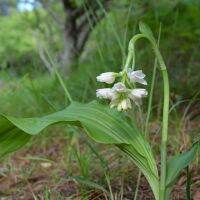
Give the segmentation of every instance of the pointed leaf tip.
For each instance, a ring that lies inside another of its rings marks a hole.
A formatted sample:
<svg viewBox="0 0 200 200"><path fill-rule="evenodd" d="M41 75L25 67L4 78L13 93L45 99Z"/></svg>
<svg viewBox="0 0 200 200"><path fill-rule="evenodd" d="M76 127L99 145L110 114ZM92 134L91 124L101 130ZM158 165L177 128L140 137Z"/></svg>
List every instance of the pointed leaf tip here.
<svg viewBox="0 0 200 200"><path fill-rule="evenodd" d="M139 23L139 28L140 32L153 41L155 41L153 33L151 29L148 25L141 21Z"/></svg>
<svg viewBox="0 0 200 200"><path fill-rule="evenodd" d="M174 156L168 161L167 166L167 175L166 186L170 188L171 187L172 187L176 180L177 180L178 176L182 170L188 166L195 158L197 154L199 148L200 142L200 140L199 140L195 142L190 150L188 151Z"/></svg>

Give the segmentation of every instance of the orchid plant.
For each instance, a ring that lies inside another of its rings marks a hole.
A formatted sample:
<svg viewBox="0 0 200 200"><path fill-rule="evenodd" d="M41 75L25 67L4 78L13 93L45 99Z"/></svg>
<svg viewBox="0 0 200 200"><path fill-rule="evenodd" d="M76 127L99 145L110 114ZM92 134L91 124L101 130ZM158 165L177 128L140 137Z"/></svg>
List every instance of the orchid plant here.
<svg viewBox="0 0 200 200"><path fill-rule="evenodd" d="M113 144L125 153L141 171L146 178L152 190L156 200L165 200L170 199L170 193L176 181L181 170L188 166L195 157L199 148L200 140L195 142L187 152L181 153L168 158L167 153L168 129L169 103L169 83L167 69L164 61L152 32L148 26L143 23L139 24L140 33L136 35L130 40L126 62L121 72L109 72L103 73L97 76L97 81L105 83L113 87L99 89L95 92L98 98L108 99L110 102L110 107L101 104L95 101L85 104L73 101L67 89L65 87L66 95L69 97L70 105L63 110L46 116L34 118L18 118L5 115L0 115L0 158L5 155L18 149L27 143L32 136L37 134L48 126L59 122L63 122L83 128L89 137L97 142L107 144ZM162 129L160 149L161 155L161 162L160 171L158 169L154 155L148 139L137 126L133 119L130 125L130 120L126 120L127 115L123 113L132 108L136 103L136 106L140 106L143 97L147 97L147 90L144 88L137 88L135 84L146 85L145 74L140 70L135 70L135 43L142 38L148 39L152 47L159 65L163 80L164 95L163 96L163 112Z"/></svg>

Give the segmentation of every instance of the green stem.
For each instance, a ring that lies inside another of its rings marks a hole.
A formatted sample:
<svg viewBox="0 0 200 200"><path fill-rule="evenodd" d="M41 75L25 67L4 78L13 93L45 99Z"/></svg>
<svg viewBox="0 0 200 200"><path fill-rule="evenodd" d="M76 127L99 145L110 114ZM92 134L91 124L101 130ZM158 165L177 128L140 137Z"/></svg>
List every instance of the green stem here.
<svg viewBox="0 0 200 200"><path fill-rule="evenodd" d="M163 112L162 129L161 148L161 169L160 184L159 199L161 200L165 200L166 198L166 173L167 155L167 148L168 130L168 123L169 105L169 83L167 69L162 56L156 43L155 43L150 39L147 37L151 43L153 47L154 51L161 69L163 80L164 93L163 108Z"/></svg>
<svg viewBox="0 0 200 200"><path fill-rule="evenodd" d="M73 101L71 96L66 86L65 85L65 84L57 69L56 68L55 66L54 69L54 70L57 77L65 93L65 94L67 97L70 103L72 103L72 101Z"/></svg>
<svg viewBox="0 0 200 200"><path fill-rule="evenodd" d="M169 103L169 85L168 74L166 68L164 69L162 69L162 73L164 85L164 97L163 110L163 114L162 131L161 148L161 169L160 186L160 200L165 200L166 192L166 171L167 153L167 148L168 130L168 121Z"/></svg>
<svg viewBox="0 0 200 200"><path fill-rule="evenodd" d="M132 55L131 51L129 51L128 54L126 61L125 66L123 70L126 71L127 71L128 68L131 61Z"/></svg>
<svg viewBox="0 0 200 200"><path fill-rule="evenodd" d="M166 179L166 172L167 152L167 148L168 128L168 123L169 103L169 84L168 75L167 71L166 66L163 59L158 47L154 40L146 35L142 34L139 34L135 36L132 38L130 45L131 44L129 48L134 51L134 47L136 40L140 39L141 38L146 38L150 42L152 46L159 64L160 68L162 72L163 82L164 90L164 94L163 113L162 130L161 149L161 172L160 183L159 200L165 200L166 198L166 183L165 185Z"/></svg>
<svg viewBox="0 0 200 200"><path fill-rule="evenodd" d="M142 34L138 34L136 35L130 40L129 49L129 50L132 54L132 70L134 70L135 66L135 42L139 39L144 37L144 35Z"/></svg>
<svg viewBox="0 0 200 200"><path fill-rule="evenodd" d="M46 49L45 51L48 57L52 67L53 67L55 74L56 75L58 79L60 84L64 91L66 96L70 103L72 103L72 101L73 101L71 96L62 78L59 72L58 72L56 64L51 57L48 51Z"/></svg>
<svg viewBox="0 0 200 200"><path fill-rule="evenodd" d="M148 104L147 115L145 125L145 132L144 134L147 139L148 137L148 126L150 118L152 107L153 94L154 88L155 83L156 73L158 62L157 57L155 57L154 64L153 73L152 78L150 91ZM159 47L161 32L161 25L160 23L158 36L157 43L158 47Z"/></svg>
<svg viewBox="0 0 200 200"><path fill-rule="evenodd" d="M139 170L138 178L137 179L137 183L135 191L134 200L138 200L137 199L139 188L141 177L141 170Z"/></svg>
<svg viewBox="0 0 200 200"><path fill-rule="evenodd" d="M110 194L110 199L113 200L114 200L114 198L112 189L109 177L106 172L105 175L108 186Z"/></svg>
<svg viewBox="0 0 200 200"><path fill-rule="evenodd" d="M135 46L134 46L136 41L141 38L146 37L142 34L138 34L136 35L130 40L128 50L128 54L125 65L123 70L127 71L128 68L131 62L132 59L132 68L134 71L135 63Z"/></svg>
<svg viewBox="0 0 200 200"><path fill-rule="evenodd" d="M166 173L167 155L167 148L168 130L168 123L169 105L169 82L167 70L166 66L158 48L159 47L155 44L153 44L153 48L155 52L157 58L161 69L163 80L164 93L163 108L163 112L162 129L161 148L161 167L160 186L159 199L162 200L166 200Z"/></svg>

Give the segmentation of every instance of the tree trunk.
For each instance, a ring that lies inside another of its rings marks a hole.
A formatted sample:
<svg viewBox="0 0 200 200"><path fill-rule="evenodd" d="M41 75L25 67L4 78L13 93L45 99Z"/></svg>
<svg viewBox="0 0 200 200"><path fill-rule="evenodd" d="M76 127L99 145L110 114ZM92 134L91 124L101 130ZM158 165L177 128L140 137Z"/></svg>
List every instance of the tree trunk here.
<svg viewBox="0 0 200 200"><path fill-rule="evenodd" d="M63 52L61 54L61 63L60 61L62 68L65 70L62 70L66 73L68 73L72 70L70 70L73 63L77 56L76 51L75 45L76 41L76 40L73 36L68 29L67 27L64 32L64 41Z"/></svg>
<svg viewBox="0 0 200 200"><path fill-rule="evenodd" d="M0 15L5 16L9 15L9 7L7 2L5 1L7 0L2 0L4 1L0 2Z"/></svg>
<svg viewBox="0 0 200 200"><path fill-rule="evenodd" d="M61 61L62 65L64 68L64 72L69 73L71 70L71 66L72 66L76 67L74 62L77 61L78 58L82 52L92 30L99 22L105 15L105 14L106 13L101 11L99 6L95 1L91 0L85 0L84 5L77 7L74 2L72 4L72 1L68 0L62 0L64 9L66 14L66 19L64 29L64 47L63 52L61 56ZM105 0L105 1L103 5L106 10L107 10L109 0Z"/></svg>
<svg viewBox="0 0 200 200"><path fill-rule="evenodd" d="M77 5L75 0L62 0L62 2L66 17L64 26L63 35L64 40L63 43L63 50L59 58L59 62L61 65L65 73L70 73L72 66L76 68L78 59L82 52L89 37L92 30L99 22L105 15L105 11L109 9L108 5L110 0L100 0L96 1L92 0L84 0L81 5ZM56 16L49 8L48 1L44 0L38 0L49 13L55 21L56 20L60 24L61 21ZM101 2L100 6L97 2ZM102 8L103 5L103 10ZM63 28L63 23L62 26Z"/></svg>

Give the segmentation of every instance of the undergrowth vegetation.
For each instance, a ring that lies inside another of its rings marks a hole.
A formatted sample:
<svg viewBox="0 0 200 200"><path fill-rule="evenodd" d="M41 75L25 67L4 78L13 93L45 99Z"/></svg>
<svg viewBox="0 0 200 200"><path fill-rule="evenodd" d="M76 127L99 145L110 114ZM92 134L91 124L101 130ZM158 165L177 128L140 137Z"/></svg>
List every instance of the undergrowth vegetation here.
<svg viewBox="0 0 200 200"><path fill-rule="evenodd" d="M72 65L70 74L66 74L60 62L60 52L63 48L62 29L48 14L46 10L40 9L30 13L15 13L10 16L0 18L0 26L4 27L0 33L0 97L0 112L7 115L28 117L43 116L63 109L70 104L65 91L65 85L74 100L86 103L96 98L95 89L106 86L106 84L96 83L96 76L105 71L118 72L125 64L128 44L133 35L139 32L138 22L142 20L151 27L157 40L160 32L160 48L168 69L170 81L170 106L168 156L187 151L198 136L200 128L199 109L199 89L200 81L199 77L200 31L199 21L200 17L200 6L198 1L161 1L157 4L153 1L138 1L134 2L124 1L113 1L112 7L109 12L104 10L106 15L95 28L91 25L92 32L82 53L76 59ZM109 145L96 144L84 134L84 130L69 125L57 124L42 131L37 137L33 137L21 150L2 159L0 163L0 198L17 199L108 199L116 200L121 199L143 199L148 198L153 199L153 194L144 177L138 178L138 170L127 157L116 148ZM162 125L162 79L157 67L156 73L150 119L148 127L151 144L156 161L159 167L160 154L160 141ZM143 68L148 84L146 89L151 94L152 69L155 65L151 47L146 41L139 41L136 46L137 52L136 56L137 68ZM200 164L197 157L189 167L189 173L191 177L191 195L194 200L198 200L200 195L199 190L200 184L199 180ZM187 170L185 169L180 175L172 194L172 199L186 199ZM141 110L135 109L135 120L140 129L144 129L148 106L148 100L144 100ZM53 9L63 21L62 7L54 4ZM97 5L101 7L101 1L97 1ZM101 104L106 104L106 100L101 100Z"/></svg>

